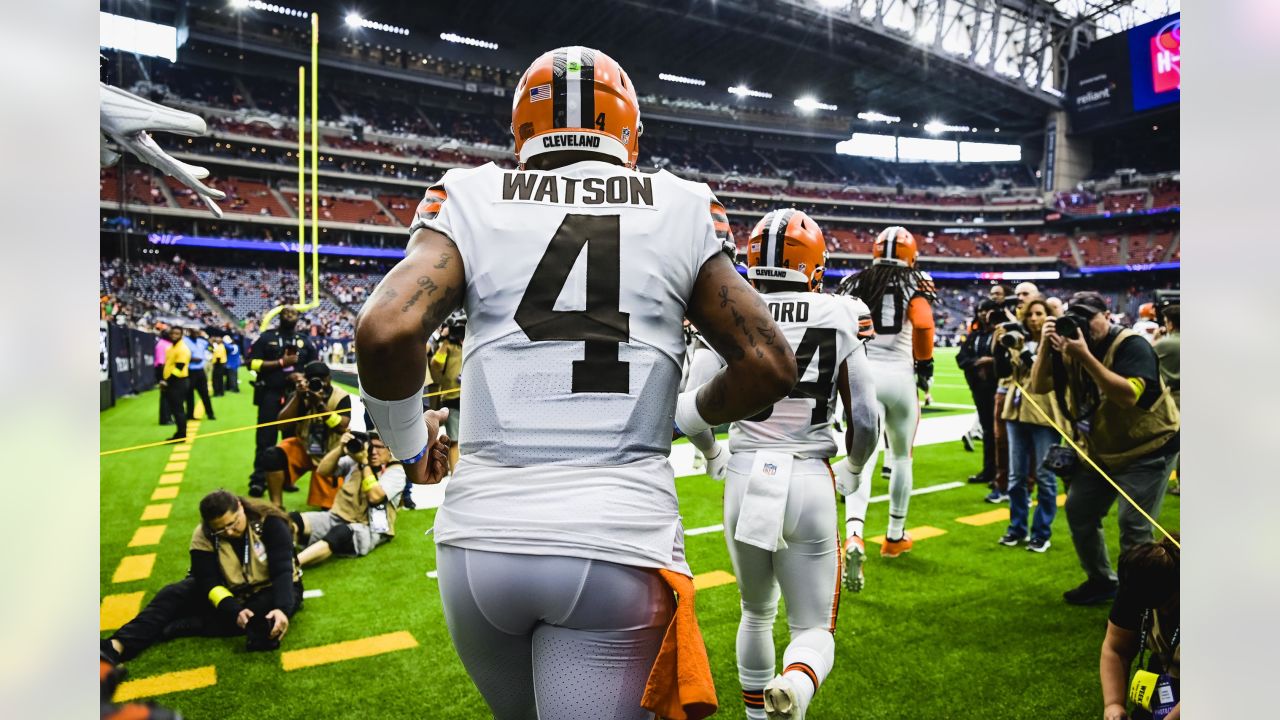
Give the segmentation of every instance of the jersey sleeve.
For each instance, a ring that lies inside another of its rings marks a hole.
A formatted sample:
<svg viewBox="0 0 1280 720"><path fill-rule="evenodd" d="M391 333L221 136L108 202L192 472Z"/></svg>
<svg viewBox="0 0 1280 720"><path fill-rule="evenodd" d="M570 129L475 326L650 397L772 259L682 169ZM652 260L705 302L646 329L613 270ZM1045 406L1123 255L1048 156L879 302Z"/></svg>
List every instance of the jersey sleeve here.
<svg viewBox="0 0 1280 720"><path fill-rule="evenodd" d="M851 313L854 317L856 324L856 338L863 343L865 343L875 338L875 334L874 325L872 315L868 306L862 301L851 297Z"/></svg>
<svg viewBox="0 0 1280 720"><path fill-rule="evenodd" d="M720 248L731 260L736 262L737 248L733 237L725 208L712 193L710 201L710 215L716 239L720 244Z"/></svg>
<svg viewBox="0 0 1280 720"><path fill-rule="evenodd" d="M422 228L427 228L443 234L456 242L454 225L449 216L453 206L448 203L448 191L446 187L450 178L451 170L425 191L424 196L416 208L414 219L409 228L410 235Z"/></svg>
<svg viewBox="0 0 1280 720"><path fill-rule="evenodd" d="M910 300L908 307L908 316L912 325L912 336L913 356L916 361L933 359L933 352L935 328L932 307L927 298L921 295L917 295Z"/></svg>

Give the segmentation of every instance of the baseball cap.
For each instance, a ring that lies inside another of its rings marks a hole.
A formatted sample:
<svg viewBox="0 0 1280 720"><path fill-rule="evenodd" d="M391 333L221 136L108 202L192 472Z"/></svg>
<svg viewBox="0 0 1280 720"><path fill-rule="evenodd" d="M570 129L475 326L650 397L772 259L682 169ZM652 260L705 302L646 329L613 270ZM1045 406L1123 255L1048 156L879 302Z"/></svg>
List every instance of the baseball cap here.
<svg viewBox="0 0 1280 720"><path fill-rule="evenodd" d="M1087 291L1074 293L1067 303L1066 312L1087 320L1099 313L1107 313L1108 309L1106 301L1100 294Z"/></svg>
<svg viewBox="0 0 1280 720"><path fill-rule="evenodd" d="M321 361L313 361L305 366L304 371L304 377L309 378L315 377L324 378L330 376L330 369L326 364Z"/></svg>

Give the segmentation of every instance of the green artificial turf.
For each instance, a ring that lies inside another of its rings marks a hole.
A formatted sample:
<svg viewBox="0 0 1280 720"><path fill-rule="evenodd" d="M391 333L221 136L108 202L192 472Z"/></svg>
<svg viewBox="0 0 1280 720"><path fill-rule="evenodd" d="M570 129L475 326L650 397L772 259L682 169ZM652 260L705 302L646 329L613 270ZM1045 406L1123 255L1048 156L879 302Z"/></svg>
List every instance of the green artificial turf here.
<svg viewBox="0 0 1280 720"><path fill-rule="evenodd" d="M809 718L1082 718L1099 714L1097 659L1107 615L1107 607L1079 608L1065 605L1060 594L1082 581L1061 511L1054 523L1053 547L1042 555L996 545L1004 524L970 527L955 520L996 508L981 501L986 487L967 486L912 498L908 527L935 526L947 534L917 542L915 552L895 560L881 560L872 544L865 591L841 598L835 668L810 707ZM191 718L487 718L486 708L456 658L443 623L436 581L426 576L434 566L434 546L429 536L434 510L401 513L395 540L362 559L337 559L305 571L304 584L325 594L308 600L292 624L283 649L298 649L406 630L420 643L417 648L284 673L277 653L245 653L242 640L190 638L159 645L128 664L131 679L211 665L216 667L217 685L155 698ZM188 540L198 520L197 501L219 486L243 493L252 461L253 433L249 431L195 441L182 485L168 521L139 522L171 452L167 446L101 458L101 594L145 591L145 600L186 573ZM743 718L733 654L739 613L736 588L732 583L699 592L698 609L722 707L717 717ZM156 425L157 400L155 391L123 400L100 416L103 450L163 439L173 430ZM915 488L962 480L979 468L981 453L965 453L958 441L915 449ZM677 480L686 529L720 523L722 485L702 475ZM695 573L732 569L720 532L688 537L687 554ZM203 420L200 433L253 424L255 415L248 392L214 399L218 421ZM972 405L950 351L939 352L935 402ZM111 578L122 556L156 552L155 569L147 580L114 584ZM167 525L161 546L132 549L125 547L139 525ZM870 505L866 535L883 534L887 520L887 502ZM1167 497L1161 520L1171 532L1178 529L1179 499ZM782 613L774 630L779 657L787 637ZM305 490L285 497L292 509L304 509ZM1114 555L1117 536L1113 511L1105 523ZM887 484L876 473L872 495L887 493Z"/></svg>

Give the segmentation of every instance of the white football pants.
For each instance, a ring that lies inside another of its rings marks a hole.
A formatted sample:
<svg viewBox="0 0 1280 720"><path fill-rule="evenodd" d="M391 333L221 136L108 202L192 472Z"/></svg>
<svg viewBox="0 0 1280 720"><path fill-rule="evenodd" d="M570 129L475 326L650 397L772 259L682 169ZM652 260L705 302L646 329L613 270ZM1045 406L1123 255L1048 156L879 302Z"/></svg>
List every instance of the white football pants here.
<svg viewBox="0 0 1280 720"><path fill-rule="evenodd" d="M891 469L890 482L889 532L892 537L899 536L904 527L913 483L912 448L919 420L919 405L913 369L908 366L872 362L872 375L882 422L889 445L884 464ZM870 484L875 465L874 458L864 466L856 492L846 496L846 518L865 518L867 503L870 497Z"/></svg>

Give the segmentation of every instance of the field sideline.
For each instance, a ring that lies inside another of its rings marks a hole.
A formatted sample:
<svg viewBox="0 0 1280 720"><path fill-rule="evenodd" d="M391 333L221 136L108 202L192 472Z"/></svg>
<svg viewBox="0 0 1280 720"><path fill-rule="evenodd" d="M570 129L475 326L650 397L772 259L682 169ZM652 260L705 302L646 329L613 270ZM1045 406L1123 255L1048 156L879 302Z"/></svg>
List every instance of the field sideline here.
<svg viewBox="0 0 1280 720"><path fill-rule="evenodd" d="M1097 716L1101 706L1096 667L1108 609L1066 606L1059 595L1082 580L1062 512L1054 523L1053 547L1044 555L998 546L1008 508L980 502L986 486L966 486L912 498L908 528L935 527L942 534L918 541L914 553L892 561L880 560L872 545L864 593L842 597L835 668L810 707L809 718L1076 718ZM245 653L242 640L190 638L159 645L129 664L131 690L181 711L187 718L485 718L490 716L457 659L444 626L433 571L432 509L401 513L395 541L359 560L336 559L306 571L304 582L310 596L293 621L282 651L295 651L366 639L305 654ZM188 540L198 520L198 498L220 486L244 493L253 455L251 431L193 441L189 454L163 446L101 458L100 567L103 637L164 586L186 574ZM733 652L739 613L736 587L730 582L699 591L698 608L724 718L743 718ZM157 426L157 394L153 391L120 401L100 418L102 450L160 440L173 430ZM915 488L963 480L980 467L980 452L969 454L958 441L916 448ZM720 524L722 484L701 475L677 479L686 530ZM940 350L934 400L948 406L925 415L965 412L971 402L950 350ZM246 375L240 393L213 399L218 421L201 420L197 434L252 424L255 416ZM721 532L688 537L687 554L695 573L733 572ZM887 502L870 505L867 535L884 534ZM1172 533L1179 529L1179 498L1168 496L1160 520ZM779 656L788 634L782 613L774 630ZM1117 535L1113 510L1105 525L1114 556ZM285 497L292 509L304 509L305 490ZM873 496L887 493L887 483L876 475Z"/></svg>

